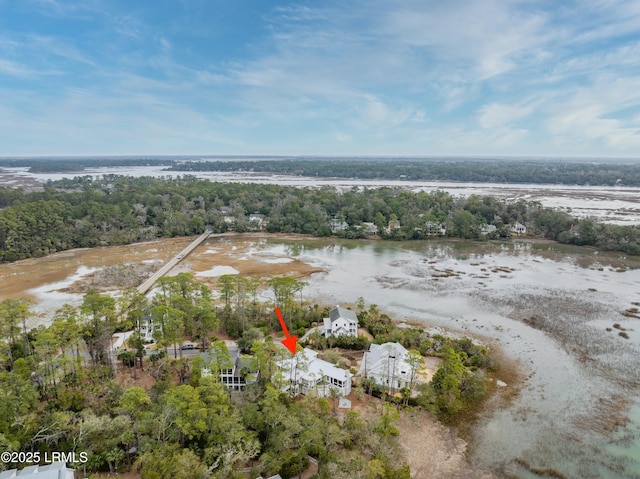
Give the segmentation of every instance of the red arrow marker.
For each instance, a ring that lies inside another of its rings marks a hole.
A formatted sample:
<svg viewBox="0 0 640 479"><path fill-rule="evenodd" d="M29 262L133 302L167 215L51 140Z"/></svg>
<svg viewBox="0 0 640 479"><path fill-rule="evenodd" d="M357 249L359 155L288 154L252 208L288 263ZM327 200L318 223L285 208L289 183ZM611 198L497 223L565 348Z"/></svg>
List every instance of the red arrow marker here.
<svg viewBox="0 0 640 479"><path fill-rule="evenodd" d="M295 355L296 353L297 340L297 336L290 336L285 323L282 315L279 308L275 307L275 312L285 335L285 339L280 342Z"/></svg>

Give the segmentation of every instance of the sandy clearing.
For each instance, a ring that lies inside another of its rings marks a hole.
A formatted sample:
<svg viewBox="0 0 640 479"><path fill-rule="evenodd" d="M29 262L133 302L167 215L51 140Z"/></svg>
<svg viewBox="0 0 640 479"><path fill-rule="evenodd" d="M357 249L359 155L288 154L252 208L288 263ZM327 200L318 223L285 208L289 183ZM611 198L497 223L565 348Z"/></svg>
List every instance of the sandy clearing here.
<svg viewBox="0 0 640 479"><path fill-rule="evenodd" d="M400 431L399 441L405 453L406 460L410 467L412 479L450 479L465 478L488 479L496 476L471 465L466 458L467 443L457 435L457 430L445 426L427 412L414 409L402 414L396 425Z"/></svg>

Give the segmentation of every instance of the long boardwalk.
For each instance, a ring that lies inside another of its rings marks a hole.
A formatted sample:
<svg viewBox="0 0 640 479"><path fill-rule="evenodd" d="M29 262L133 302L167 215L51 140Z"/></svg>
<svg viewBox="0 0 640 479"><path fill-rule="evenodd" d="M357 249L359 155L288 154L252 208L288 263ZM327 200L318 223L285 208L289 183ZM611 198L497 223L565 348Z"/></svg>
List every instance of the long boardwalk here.
<svg viewBox="0 0 640 479"><path fill-rule="evenodd" d="M169 261L161 268L149 278L136 288L142 294L146 294L154 285L158 279L166 274L176 265L209 237L212 232L205 232L196 239L188 246L177 255Z"/></svg>

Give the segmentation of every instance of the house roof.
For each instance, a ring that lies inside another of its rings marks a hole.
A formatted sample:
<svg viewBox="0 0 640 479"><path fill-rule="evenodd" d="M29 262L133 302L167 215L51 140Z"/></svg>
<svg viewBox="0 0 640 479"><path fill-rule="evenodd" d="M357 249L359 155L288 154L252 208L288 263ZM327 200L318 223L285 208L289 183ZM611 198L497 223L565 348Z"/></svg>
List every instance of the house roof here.
<svg viewBox="0 0 640 479"><path fill-rule="evenodd" d="M47 465L41 466L35 465L26 467L20 470L14 469L0 472L0 479L5 479L19 477L37 477L37 479L73 479L74 473L72 469L68 469L65 462L58 461Z"/></svg>
<svg viewBox="0 0 640 479"><path fill-rule="evenodd" d="M389 369L389 361L391 361L395 370L400 371L410 367L406 361L408 351L400 344L396 342L392 342L381 344L371 344L370 349L366 353L361 366L361 371L368 374L387 374Z"/></svg>
<svg viewBox="0 0 640 479"><path fill-rule="evenodd" d="M345 381L350 377L350 373L346 370L338 367L326 361L316 358L315 358L307 364L308 370L305 375L309 378L317 378L320 376L326 376Z"/></svg>
<svg viewBox="0 0 640 479"><path fill-rule="evenodd" d="M409 351L400 344L401 343L395 342L389 342L382 344L371 344L369 351L370 358L382 359L383 358L385 359L390 356L394 356L397 358L401 357L404 358Z"/></svg>
<svg viewBox="0 0 640 479"><path fill-rule="evenodd" d="M235 360L234 364L234 368L233 375L236 377L242 377L243 369L246 368L249 370L253 370L254 363L253 358L248 356L243 356L238 354Z"/></svg>
<svg viewBox="0 0 640 479"><path fill-rule="evenodd" d="M335 308L331 309L329 314L332 323L341 317L346 319L350 321L354 321L357 322L357 317L354 311L343 308L338 305Z"/></svg>
<svg viewBox="0 0 640 479"><path fill-rule="evenodd" d="M317 380L322 376L326 376L340 380L345 382L350 376L349 371L338 367L324 360L317 358L318 353L305 347L302 353L298 353L295 357L279 362L280 367L286 371L291 371L292 368L296 367L296 377L308 380Z"/></svg>

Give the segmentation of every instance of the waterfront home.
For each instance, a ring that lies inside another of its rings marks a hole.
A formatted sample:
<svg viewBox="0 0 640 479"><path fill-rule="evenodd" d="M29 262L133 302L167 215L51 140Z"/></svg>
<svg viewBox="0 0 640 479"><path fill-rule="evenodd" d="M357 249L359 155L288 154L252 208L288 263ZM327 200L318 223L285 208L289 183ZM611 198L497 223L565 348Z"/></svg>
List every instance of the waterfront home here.
<svg viewBox="0 0 640 479"><path fill-rule="evenodd" d="M336 337L341 336L349 336L358 337L358 321L356 315L353 311L342 308L338 305L329 311L329 317L323 319L324 325L324 333L326 337L332 336Z"/></svg>
<svg viewBox="0 0 640 479"><path fill-rule="evenodd" d="M401 344L394 342L395 343L371 344L369 351L365 352L361 366L360 373L361 377L372 379L378 386L394 390L398 390L410 386L412 382L412 377L415 372L408 360L408 352Z"/></svg>
<svg viewBox="0 0 640 479"><path fill-rule="evenodd" d="M330 220L329 225L332 232L334 233L347 230L349 226L344 220L334 218Z"/></svg>
<svg viewBox="0 0 640 479"><path fill-rule="evenodd" d="M265 224L264 218L263 215L259 214L250 214L249 217L249 226L251 230L262 230Z"/></svg>
<svg viewBox="0 0 640 479"><path fill-rule="evenodd" d="M282 391L288 393L292 396L305 395L312 393L320 397L330 396L332 392L340 396L347 396L351 391L351 373L317 357L318 353L310 349L306 348L289 359L278 362L278 366L280 370L280 382Z"/></svg>
<svg viewBox="0 0 640 479"><path fill-rule="evenodd" d="M512 233L522 235L526 234L527 230L526 226L518 222L516 222L514 226L513 224L510 229Z"/></svg>
<svg viewBox="0 0 640 479"><path fill-rule="evenodd" d="M374 223L370 222L363 222L362 225L362 229L365 234L369 235L373 235L378 234L378 228Z"/></svg>
<svg viewBox="0 0 640 479"><path fill-rule="evenodd" d="M388 224L387 231L389 233L391 233L396 230L401 228L401 224L399 220L390 220Z"/></svg>
<svg viewBox="0 0 640 479"><path fill-rule="evenodd" d="M432 221L426 221L424 231L427 236L446 236L446 226L441 223L439 223Z"/></svg>

